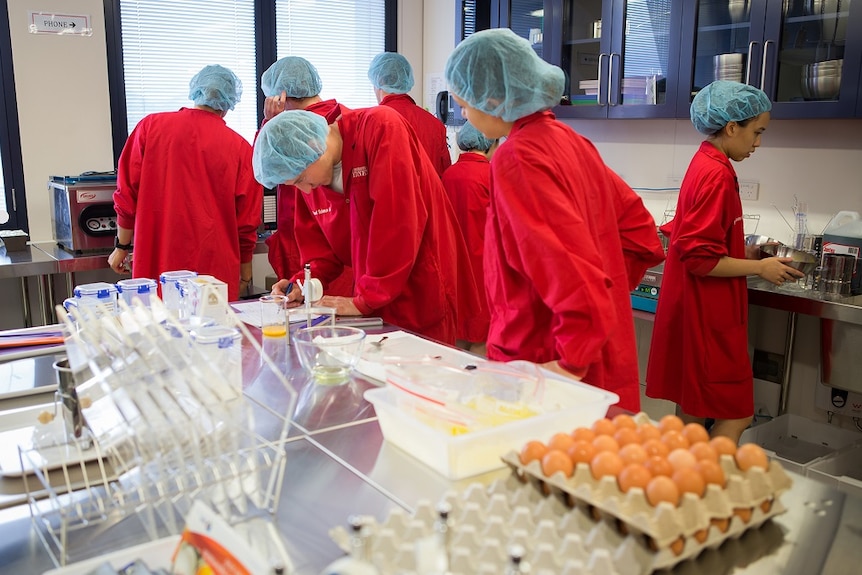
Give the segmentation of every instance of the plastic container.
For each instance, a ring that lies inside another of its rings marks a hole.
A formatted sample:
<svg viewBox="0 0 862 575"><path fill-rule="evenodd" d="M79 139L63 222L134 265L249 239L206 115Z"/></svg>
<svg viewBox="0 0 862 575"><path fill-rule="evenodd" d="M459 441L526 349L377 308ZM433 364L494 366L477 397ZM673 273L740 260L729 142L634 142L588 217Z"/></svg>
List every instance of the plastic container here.
<svg viewBox="0 0 862 575"><path fill-rule="evenodd" d="M809 466L862 438L861 434L829 424L816 422L801 416L785 414L761 425L747 429L741 436L740 443L756 443L765 449L770 456L780 461L787 469L805 475Z"/></svg>
<svg viewBox="0 0 862 575"><path fill-rule="evenodd" d="M126 304L131 307L135 298L139 299L144 306L149 307L151 302L151 298L157 296L157 281L147 278L133 278L118 281L116 285L120 295Z"/></svg>
<svg viewBox="0 0 862 575"><path fill-rule="evenodd" d="M828 456L811 465L807 470L808 476L834 485L843 491L862 497L862 442L857 442Z"/></svg>
<svg viewBox="0 0 862 575"><path fill-rule="evenodd" d="M545 413L461 435L452 435L415 419L409 411L399 408L395 391L389 387L368 389L363 396L374 406L384 438L449 479L457 480L505 467L501 457L511 450L520 448L528 440L549 437L562 429L572 429L578 426L589 426L596 420L606 415L608 407L619 400L616 394L573 380L555 379L553 374L546 371L543 398Z"/></svg>
<svg viewBox="0 0 862 575"><path fill-rule="evenodd" d="M182 301L181 282L198 275L196 272L187 270L177 270L162 273L159 278L163 303L167 309L175 314L179 317L184 317Z"/></svg>
<svg viewBox="0 0 862 575"><path fill-rule="evenodd" d="M65 299L62 306L68 311L74 307L85 307L92 311L99 310L110 315L116 314L117 308L117 299L118 289L115 284L104 282L97 282L89 284L83 284L75 287L73 291L73 297Z"/></svg>
<svg viewBox="0 0 862 575"><path fill-rule="evenodd" d="M850 282L850 292L854 295L862 294L862 265L860 265L860 252L862 252L862 218L858 212L848 211L841 211L832 218L824 230L822 252L824 256L831 253L840 254L849 254L856 258L855 267Z"/></svg>
<svg viewBox="0 0 862 575"><path fill-rule="evenodd" d="M194 329L189 334L204 356L218 372L224 374L226 379L240 393L242 389L242 335L239 329L216 325Z"/></svg>

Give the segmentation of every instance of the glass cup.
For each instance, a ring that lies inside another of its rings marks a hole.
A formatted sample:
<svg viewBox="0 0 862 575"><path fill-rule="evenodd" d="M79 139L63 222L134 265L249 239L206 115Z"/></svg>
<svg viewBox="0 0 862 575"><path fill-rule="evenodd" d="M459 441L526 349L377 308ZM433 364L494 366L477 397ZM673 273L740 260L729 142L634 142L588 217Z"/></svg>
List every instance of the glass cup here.
<svg viewBox="0 0 862 575"><path fill-rule="evenodd" d="M281 295L265 295L259 298L261 318L261 329L264 337L281 338L287 336L287 329L285 309L287 298Z"/></svg>

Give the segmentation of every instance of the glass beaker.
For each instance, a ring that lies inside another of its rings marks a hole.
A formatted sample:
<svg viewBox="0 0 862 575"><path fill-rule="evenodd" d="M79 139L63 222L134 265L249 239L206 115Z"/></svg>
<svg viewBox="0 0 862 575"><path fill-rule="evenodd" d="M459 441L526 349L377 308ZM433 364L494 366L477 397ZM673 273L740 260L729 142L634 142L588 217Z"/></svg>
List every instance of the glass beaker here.
<svg viewBox="0 0 862 575"><path fill-rule="evenodd" d="M264 337L270 337L281 338L287 336L287 328L285 306L287 300L286 296L278 295L265 295L259 298L261 321L261 330Z"/></svg>

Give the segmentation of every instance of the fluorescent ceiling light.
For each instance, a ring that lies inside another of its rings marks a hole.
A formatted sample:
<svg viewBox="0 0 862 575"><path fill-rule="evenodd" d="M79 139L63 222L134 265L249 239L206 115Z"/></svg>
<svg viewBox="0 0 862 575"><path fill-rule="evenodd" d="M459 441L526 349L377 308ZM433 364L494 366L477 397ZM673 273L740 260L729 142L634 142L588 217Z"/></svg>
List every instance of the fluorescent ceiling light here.
<svg viewBox="0 0 862 575"><path fill-rule="evenodd" d="M544 15L544 11L543 9L539 9L531 12L530 15L534 17L543 17Z"/></svg>

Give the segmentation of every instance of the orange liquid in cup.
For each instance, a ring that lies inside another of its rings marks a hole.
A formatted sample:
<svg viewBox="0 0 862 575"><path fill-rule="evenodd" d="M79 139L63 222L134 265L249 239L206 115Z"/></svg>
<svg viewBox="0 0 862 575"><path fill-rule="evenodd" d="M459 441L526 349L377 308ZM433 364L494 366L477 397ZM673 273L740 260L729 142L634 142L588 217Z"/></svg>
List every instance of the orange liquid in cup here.
<svg viewBox="0 0 862 575"><path fill-rule="evenodd" d="M286 336L287 331L285 325L270 325L262 328L262 334L267 337L282 337Z"/></svg>

